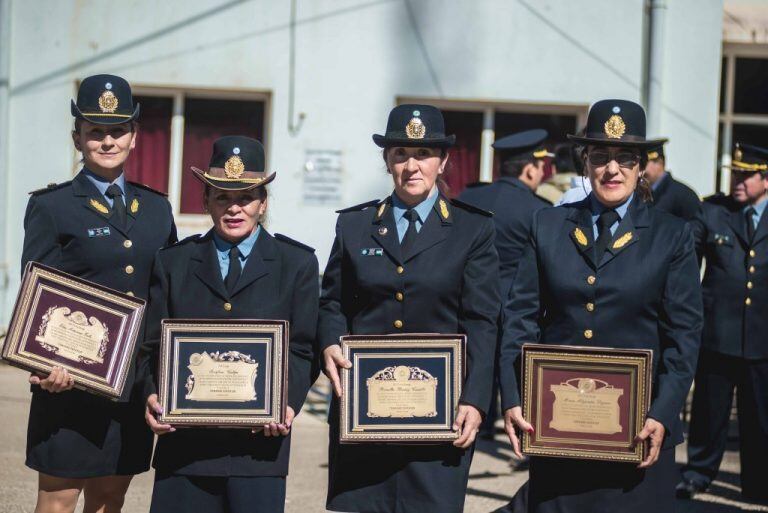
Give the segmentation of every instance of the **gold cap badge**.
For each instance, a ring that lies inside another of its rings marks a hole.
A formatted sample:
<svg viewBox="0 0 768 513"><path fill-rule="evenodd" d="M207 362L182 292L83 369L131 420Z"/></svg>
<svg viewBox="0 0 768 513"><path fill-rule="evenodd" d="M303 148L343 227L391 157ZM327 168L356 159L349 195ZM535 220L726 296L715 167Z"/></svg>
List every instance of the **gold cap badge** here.
<svg viewBox="0 0 768 513"><path fill-rule="evenodd" d="M100 109L102 113L113 113L117 110L119 103L117 97L109 90L105 90L100 96L98 100L98 104Z"/></svg>
<svg viewBox="0 0 768 513"><path fill-rule="evenodd" d="M743 156L742 150L738 147L737 147L734 153L734 157L733 155L734 160L741 160Z"/></svg>
<svg viewBox="0 0 768 513"><path fill-rule="evenodd" d="M408 123L405 128L406 135L410 139L423 139L426 132L426 128L422 120L418 117L413 117Z"/></svg>
<svg viewBox="0 0 768 513"><path fill-rule="evenodd" d="M606 135L610 138L619 139L623 136L626 130L626 126L621 116L614 114L608 119L604 125L604 131Z"/></svg>
<svg viewBox="0 0 768 513"><path fill-rule="evenodd" d="M241 158L236 155L232 155L226 162L224 166L225 173L227 178L234 179L240 178L245 170L244 164Z"/></svg>

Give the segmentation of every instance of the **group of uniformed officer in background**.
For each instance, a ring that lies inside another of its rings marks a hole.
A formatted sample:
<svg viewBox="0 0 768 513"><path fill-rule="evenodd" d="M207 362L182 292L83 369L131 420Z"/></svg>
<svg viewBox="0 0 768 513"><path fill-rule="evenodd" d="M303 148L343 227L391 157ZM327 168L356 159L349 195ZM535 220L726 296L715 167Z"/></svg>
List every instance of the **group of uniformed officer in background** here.
<svg viewBox="0 0 768 513"><path fill-rule="evenodd" d="M163 256L181 255L166 272L154 262L157 251L177 242L172 210L163 194L125 179L123 166L137 139L139 106L134 104L127 81L111 74L85 78L72 105L74 146L83 153L83 168L73 180L33 192L27 208L22 263L37 261L115 289L147 299L152 286L163 302L149 307L155 312L198 310L199 304L184 303L211 295L205 308L224 318L249 317L251 301L266 312L317 317L317 325L296 332L299 364L290 368L302 384L290 402L298 415L308 384L318 374L319 359L336 385L339 369L349 368L335 345L339 335L353 333L463 332L469 334L469 370L459 417L463 435L452 447L342 447L331 432L328 507L345 511L462 511L474 438L483 418L496 408L496 392L490 392L495 347L501 338L501 307L513 287L521 258L530 247L535 214L551 204L536 195L552 153L545 148L548 132L532 129L500 139L493 144L501 159L501 177L493 183L467 189L457 201L438 191L454 138L445 133L441 111L428 105L401 105L391 111L385 134L375 136L396 191L387 198L341 211L317 312L287 292L285 279L300 279L307 296L316 293L305 271L318 268L311 249L281 235L270 235L259 223L268 205L265 185L275 177L265 171L263 148L256 140L232 138L218 141L208 171L194 171L206 185L205 205L210 208L215 227L208 235L188 240ZM768 149L737 143L732 164L732 192L699 200L695 192L673 178L665 166L664 139L651 148L645 139L644 112L641 127L627 147L646 152L631 163L645 163L641 176L653 194L648 206L687 220L694 235L697 256L707 264L703 282L704 325L702 346L697 368L686 466L677 489L678 497L689 498L711 486L725 449L734 388L738 398L743 496L768 501L761 470L768 458L768 344L762 338L768 329L768 221L763 214L768 203ZM82 491L87 511L119 511L132 476L149 469L153 438L143 422L160 432L152 417L159 405L148 400L152 387L140 382L153 372L133 369L123 398L114 403L73 389L73 379L59 367L48 376L33 375L26 464L40 473L36 512L72 512ZM167 508L191 489L222 511L279 511L287 468L287 443L263 443L270 451L250 454L246 437L238 435L237 458L279 462L248 467L246 482L220 450L232 436L198 439L193 461L161 469L156 480L180 473L189 477L167 486L160 504ZM260 510L253 493L242 492L259 484L264 498L277 488ZM261 297L240 305L233 296L253 283L245 292ZM631 118L643 110L637 105L616 100ZM272 427L271 436L288 436L291 423ZM246 237L226 237L250 223L255 227ZM187 297L183 283L196 287L195 297ZM215 466L218 486L205 480ZM174 458L186 452L176 442ZM379 247L369 254L359 244ZM307 342L316 336L319 341L312 350ZM635 205L630 215L645 216ZM582 138L600 146L601 139ZM205 447L214 441L219 451Z"/></svg>

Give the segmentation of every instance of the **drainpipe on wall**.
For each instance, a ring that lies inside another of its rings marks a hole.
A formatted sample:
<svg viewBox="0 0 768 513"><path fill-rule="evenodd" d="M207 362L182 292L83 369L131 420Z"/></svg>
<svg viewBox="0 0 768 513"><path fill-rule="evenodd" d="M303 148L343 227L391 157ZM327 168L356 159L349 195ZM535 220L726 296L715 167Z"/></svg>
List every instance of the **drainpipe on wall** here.
<svg viewBox="0 0 768 513"><path fill-rule="evenodd" d="M11 307L6 302L8 298L9 269L8 252L8 238L9 228L7 224L9 203L8 170L9 96L11 41L10 33L11 29L11 0L0 0L0 196L0 206L3 210L0 222L0 335L5 333L8 322L7 313Z"/></svg>
<svg viewBox="0 0 768 513"><path fill-rule="evenodd" d="M646 84L647 97L646 101L647 121L647 132L651 138L661 135L662 97L662 93L664 58L664 44L665 20L667 9L666 0L649 0L648 4L649 12L648 34L647 38L648 44L648 58Z"/></svg>

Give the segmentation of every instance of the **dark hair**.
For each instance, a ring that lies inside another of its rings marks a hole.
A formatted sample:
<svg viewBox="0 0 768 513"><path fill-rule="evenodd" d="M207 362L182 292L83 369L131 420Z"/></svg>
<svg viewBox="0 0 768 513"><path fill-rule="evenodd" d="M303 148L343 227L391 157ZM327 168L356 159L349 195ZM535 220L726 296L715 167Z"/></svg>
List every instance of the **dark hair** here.
<svg viewBox="0 0 768 513"><path fill-rule="evenodd" d="M556 146L555 155L553 163L556 167L558 173L564 173L573 172L578 173L579 171L576 166L574 156L575 156L574 149L574 145L567 143Z"/></svg>
<svg viewBox="0 0 768 513"><path fill-rule="evenodd" d="M519 178L521 175L525 167L529 164L535 165L537 159L533 158L520 158L519 155L502 160L500 167L500 172L501 176Z"/></svg>

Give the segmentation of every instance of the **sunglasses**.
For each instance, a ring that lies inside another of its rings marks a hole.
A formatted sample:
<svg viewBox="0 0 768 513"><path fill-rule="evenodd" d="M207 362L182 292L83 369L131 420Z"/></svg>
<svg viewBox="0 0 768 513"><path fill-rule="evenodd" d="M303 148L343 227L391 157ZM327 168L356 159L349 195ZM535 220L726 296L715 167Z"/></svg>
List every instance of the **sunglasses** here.
<svg viewBox="0 0 768 513"><path fill-rule="evenodd" d="M607 165L611 160L615 160L618 165L623 168L632 168L640 162L640 154L627 151L622 151L612 156L610 152L603 150L593 150L588 153L588 160L590 164L597 167L601 167Z"/></svg>

